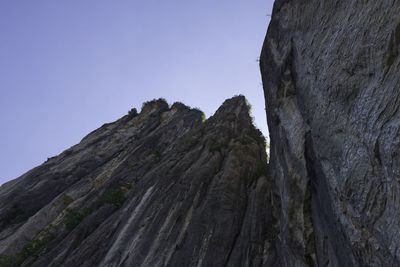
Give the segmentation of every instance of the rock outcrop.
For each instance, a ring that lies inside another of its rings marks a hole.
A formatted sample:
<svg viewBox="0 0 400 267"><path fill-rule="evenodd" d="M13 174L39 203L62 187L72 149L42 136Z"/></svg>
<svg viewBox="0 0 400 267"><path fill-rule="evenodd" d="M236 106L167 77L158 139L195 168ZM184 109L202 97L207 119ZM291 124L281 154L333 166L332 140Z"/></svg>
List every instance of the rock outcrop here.
<svg viewBox="0 0 400 267"><path fill-rule="evenodd" d="M279 228L275 243L277 256L275 266L400 266L400 72L400 17L400 2L395 0L381 1L318 0L300 1L276 0L260 63L263 80L271 142L270 159L271 175L274 179L273 194Z"/></svg>
<svg viewBox="0 0 400 267"><path fill-rule="evenodd" d="M152 101L145 104L139 114L133 110L128 115L113 123L107 124L85 137L80 143L20 177L0 187L0 266L234 266L257 266L266 261L274 230L270 204L271 181L267 176L267 160L264 140L259 130L254 129L245 97L239 96L228 100L221 106L214 116L205 121L201 112L179 103L170 106L163 100Z"/></svg>
<svg viewBox="0 0 400 267"><path fill-rule="evenodd" d="M169 106L163 99L146 103L139 114L134 109L126 116L91 133L78 144L22 176L0 187L0 266L264 266L304 267L310 266L400 266L400 18L400 2L396 0L373 1L327 0L292 1L276 0L260 62L264 87L270 136L270 164L266 162L265 140L253 125L245 98L240 96L227 100L213 116L205 121L201 112L179 103Z"/></svg>

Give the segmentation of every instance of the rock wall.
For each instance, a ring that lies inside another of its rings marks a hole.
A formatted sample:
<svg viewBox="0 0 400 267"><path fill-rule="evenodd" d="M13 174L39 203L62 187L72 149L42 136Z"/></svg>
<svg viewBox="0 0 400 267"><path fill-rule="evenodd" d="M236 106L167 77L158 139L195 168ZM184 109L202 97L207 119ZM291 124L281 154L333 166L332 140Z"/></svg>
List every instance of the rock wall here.
<svg viewBox="0 0 400 267"><path fill-rule="evenodd" d="M263 80L271 142L270 169L274 182L273 191L277 205L279 232L276 238L277 266L400 266L400 111L400 59L399 55L400 35L400 1L394 0L373 1L325 0L294 1L277 0L262 52L260 64Z"/></svg>
<svg viewBox="0 0 400 267"><path fill-rule="evenodd" d="M153 101L144 105L140 114L133 112L114 123L107 124L84 138L81 143L53 158L19 178L0 187L0 266L188 266L257 266L268 259L272 245L273 225L270 203L271 184L267 172L265 141L260 132L254 128L245 97L239 96L225 102L214 116L203 122L202 112L177 103L171 107L163 100Z"/></svg>
<svg viewBox="0 0 400 267"><path fill-rule="evenodd" d="M178 102L170 107L163 99L145 103L139 115L133 110L126 116L91 133L78 144L22 176L0 187L0 266L264 266L341 266L400 266L400 74L400 2L396 0L319 0L299 1L277 0L262 52L260 64L264 87L270 137L270 163L268 169L264 141L259 131L253 127L245 97L240 96L227 100L212 117L203 122L202 113Z"/></svg>

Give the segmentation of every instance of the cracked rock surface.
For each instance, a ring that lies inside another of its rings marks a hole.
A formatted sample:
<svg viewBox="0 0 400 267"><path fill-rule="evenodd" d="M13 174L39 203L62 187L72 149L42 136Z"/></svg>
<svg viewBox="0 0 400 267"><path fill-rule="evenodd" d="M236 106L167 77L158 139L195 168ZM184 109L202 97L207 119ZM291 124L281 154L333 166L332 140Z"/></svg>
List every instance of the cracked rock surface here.
<svg viewBox="0 0 400 267"><path fill-rule="evenodd" d="M260 65L263 79L271 141L270 170L274 180L273 191L279 228L275 244L277 255L275 266L400 266L400 72L399 46L400 42L400 2L396 0L380 1L319 0L299 1L277 0L263 48Z"/></svg>
<svg viewBox="0 0 400 267"><path fill-rule="evenodd" d="M226 101L211 118L203 122L201 112L177 103L171 106L162 100L152 101L144 105L140 114L133 112L117 121L103 126L86 137L78 144L22 176L0 187L0 266L237 266L257 266L266 260L266 251L270 250L273 233L270 203L270 181L267 177L265 141L252 123L247 102L242 95Z"/></svg>
<svg viewBox="0 0 400 267"><path fill-rule="evenodd" d="M371 1L327 0L277 0L260 59L270 137L270 161L268 166L264 140L258 130L254 128L245 98L240 96L227 100L212 117L204 122L201 112L179 103L169 106L163 99L147 102L139 114L133 110L126 116L91 133L78 144L18 178L0 186L0 266L66 266L227 266L288 267L323 266L400 266L400 16L400 2L396 0Z"/></svg>

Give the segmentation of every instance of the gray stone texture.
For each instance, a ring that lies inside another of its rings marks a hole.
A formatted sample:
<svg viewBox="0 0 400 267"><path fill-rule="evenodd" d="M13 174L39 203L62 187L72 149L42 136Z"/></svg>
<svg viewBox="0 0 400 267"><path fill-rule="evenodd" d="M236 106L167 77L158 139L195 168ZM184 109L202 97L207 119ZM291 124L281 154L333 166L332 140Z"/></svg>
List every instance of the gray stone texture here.
<svg viewBox="0 0 400 267"><path fill-rule="evenodd" d="M259 131L253 127L247 102L242 95L228 100L221 106L214 116L203 122L201 112L179 103L170 106L162 99L145 104L140 114L133 112L117 121L103 126L86 137L78 144L22 176L0 187L0 265L7 266L181 266L255 266L264 261L271 244L272 229L270 199L270 179L266 178L267 166L266 150Z"/></svg>
<svg viewBox="0 0 400 267"><path fill-rule="evenodd" d="M299 1L277 0L262 52L260 64L263 80L271 141L270 168L274 183L273 195L277 197L275 207L279 214L277 218L279 227L276 242L277 261L272 266L400 266L400 89L400 59L399 55L400 33L400 0L364 0L360 1L340 0L317 0Z"/></svg>

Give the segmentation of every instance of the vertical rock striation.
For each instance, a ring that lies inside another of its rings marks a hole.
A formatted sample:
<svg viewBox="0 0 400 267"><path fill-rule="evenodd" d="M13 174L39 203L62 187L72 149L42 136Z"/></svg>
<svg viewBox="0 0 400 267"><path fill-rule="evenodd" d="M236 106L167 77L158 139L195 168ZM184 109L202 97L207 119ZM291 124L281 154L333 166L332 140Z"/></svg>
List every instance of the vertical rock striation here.
<svg viewBox="0 0 400 267"><path fill-rule="evenodd" d="M170 106L163 100L146 102L139 114L134 110L116 122L104 125L84 138L81 142L20 177L0 187L0 267L29 266L258 266L302 267L307 266L400 266L400 17L400 2L396 0L371 1L325 0L294 1L277 0L262 52L260 64L264 87L271 142L269 168L262 135L253 125L245 98L240 96L227 100L212 117L205 121L201 112L179 103Z"/></svg>
<svg viewBox="0 0 400 267"><path fill-rule="evenodd" d="M400 54L400 2L395 0L379 1L319 0L299 1L277 0L262 52L260 65L263 79L271 141L270 169L274 182L273 191L275 198L279 229L276 239L276 266L400 266L400 84Z"/></svg>
<svg viewBox="0 0 400 267"><path fill-rule="evenodd" d="M107 124L85 137L81 143L69 149L19 178L0 187L0 266L218 266L257 266L268 259L273 234L273 219L270 199L271 183L267 176L265 141L259 131L253 127L245 97L239 96L228 100L220 107L214 116L203 122L202 113L177 102L171 107L163 100L153 101L144 105L140 114L133 112L112 124Z"/></svg>

